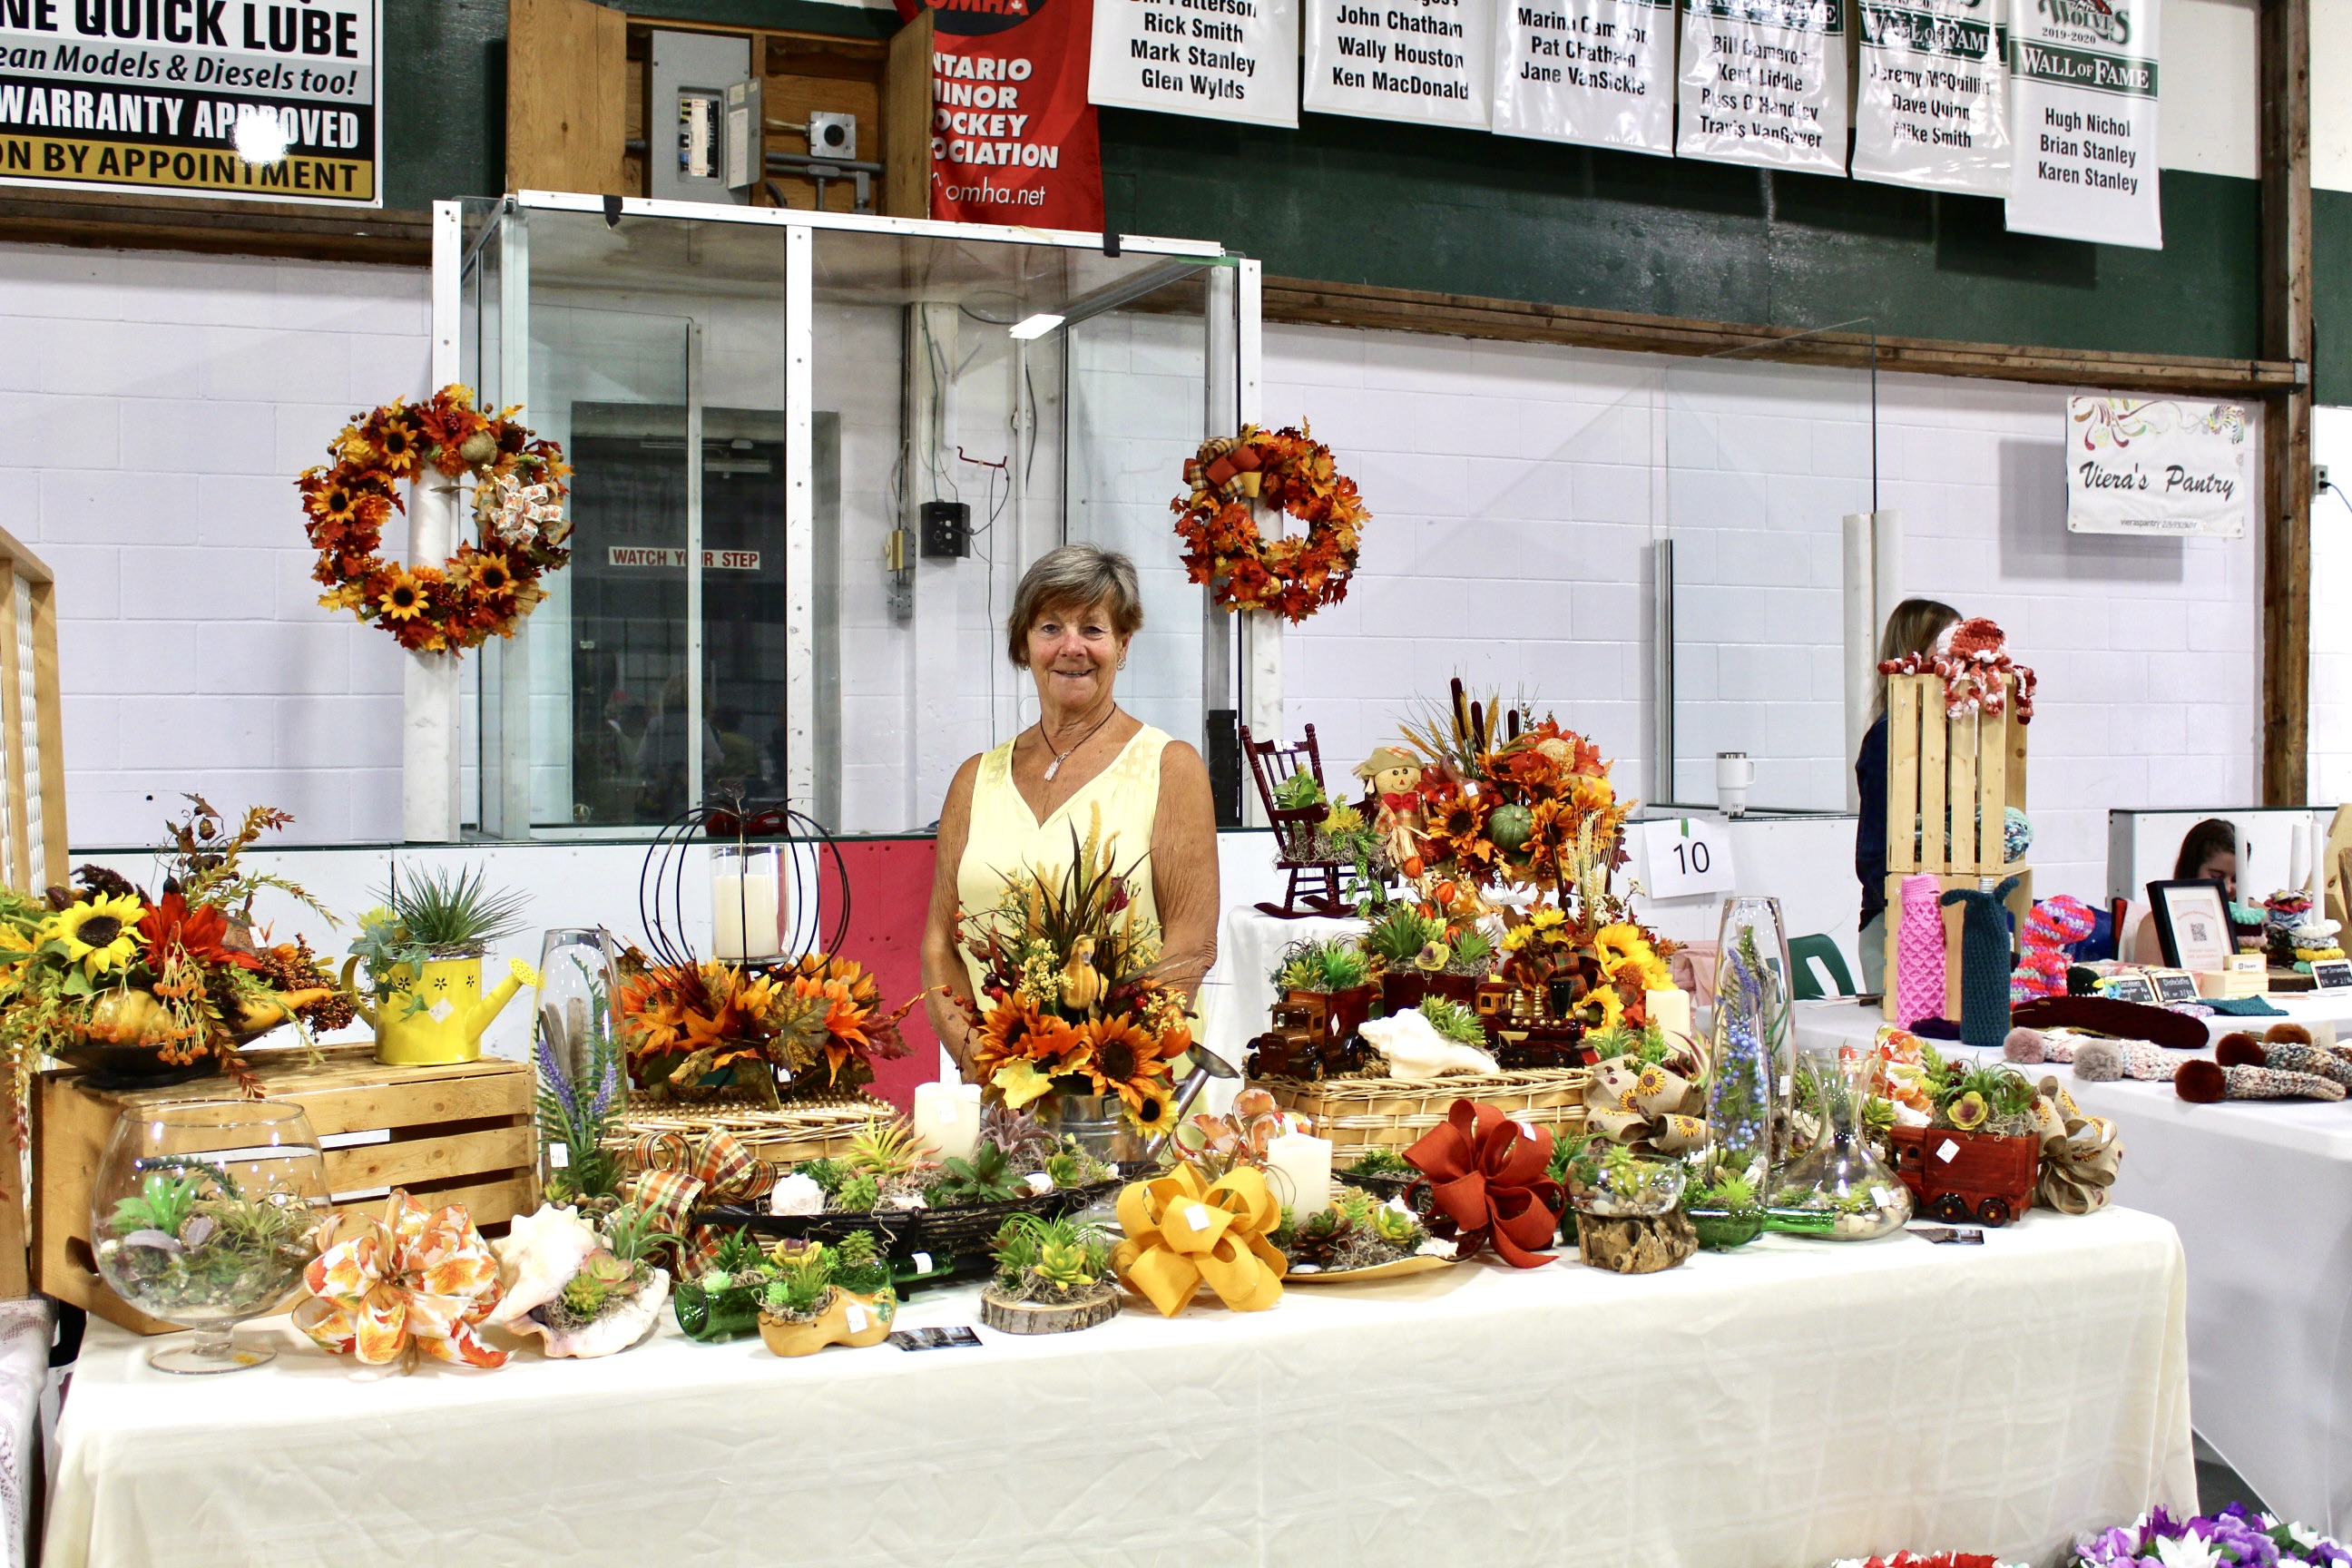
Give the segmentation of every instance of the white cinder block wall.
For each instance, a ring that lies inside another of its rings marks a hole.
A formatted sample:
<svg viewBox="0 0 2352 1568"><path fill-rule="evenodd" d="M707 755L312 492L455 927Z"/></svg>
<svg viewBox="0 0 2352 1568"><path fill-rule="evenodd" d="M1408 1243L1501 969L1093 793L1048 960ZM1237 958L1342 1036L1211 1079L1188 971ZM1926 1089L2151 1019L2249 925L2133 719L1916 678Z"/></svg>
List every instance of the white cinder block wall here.
<svg viewBox="0 0 2352 1568"><path fill-rule="evenodd" d="M1292 637L1286 683L1293 723L1315 721L1338 771L1389 733L1407 695L1441 693L1450 674L1554 708L1619 758L1625 789L1650 796L1646 566L1651 541L1672 531L1706 614L1684 618L1685 753L1696 756L1739 722L1805 766L1789 783L1816 803L1843 777L1838 718L1836 513L1867 503L1873 452L1867 406L1850 382L1778 367L1693 364L1412 335L1281 327L1265 334L1266 418L1308 421L1340 451L1375 510L1355 592ZM73 836L80 844L145 843L178 790L289 805L310 842L380 839L397 833L399 658L387 637L317 609L290 480L352 410L425 388L425 279L404 269L7 247L0 271L0 522L39 548L61 574ZM1877 498L1909 517L1906 586L2000 618L2043 681L2032 781L2042 891L2099 892L2106 805L2219 805L2252 797L2257 704L2255 542L2084 540L2063 532L2059 391L1889 375L1878 384ZM864 408L845 421L845 502L873 509L887 483ZM2331 705L2323 666L2314 745L2352 779L2352 721ZM2323 657L2352 657L2329 642L2328 530L2320 528ZM1122 478L1103 489L1139 521L1148 499Z"/></svg>

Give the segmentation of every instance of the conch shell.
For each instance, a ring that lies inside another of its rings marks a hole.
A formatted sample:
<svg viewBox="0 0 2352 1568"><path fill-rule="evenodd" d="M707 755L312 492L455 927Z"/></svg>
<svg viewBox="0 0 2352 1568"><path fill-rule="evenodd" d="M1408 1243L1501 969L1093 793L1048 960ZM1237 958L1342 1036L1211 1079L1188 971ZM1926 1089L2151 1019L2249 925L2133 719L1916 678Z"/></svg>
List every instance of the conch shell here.
<svg viewBox="0 0 2352 1568"><path fill-rule="evenodd" d="M484 1321L492 1326L518 1329L527 1313L555 1300L603 1243L595 1228L581 1217L576 1207L543 1205L536 1213L513 1218L508 1237L491 1243L499 1260L501 1300Z"/></svg>
<svg viewBox="0 0 2352 1568"><path fill-rule="evenodd" d="M1494 1074L1499 1070L1496 1060L1485 1051L1448 1040L1437 1033L1425 1016L1415 1010L1366 1022L1358 1029L1360 1036L1387 1059L1391 1076L1407 1079L1429 1079L1454 1073Z"/></svg>
<svg viewBox="0 0 2352 1568"><path fill-rule="evenodd" d="M506 1325L511 1332L540 1334L542 1353L551 1358L593 1358L626 1351L646 1336L658 1317L669 1293L670 1277L667 1270L655 1268L644 1286L629 1300L613 1307L589 1323L571 1329L558 1329L536 1318L525 1317Z"/></svg>

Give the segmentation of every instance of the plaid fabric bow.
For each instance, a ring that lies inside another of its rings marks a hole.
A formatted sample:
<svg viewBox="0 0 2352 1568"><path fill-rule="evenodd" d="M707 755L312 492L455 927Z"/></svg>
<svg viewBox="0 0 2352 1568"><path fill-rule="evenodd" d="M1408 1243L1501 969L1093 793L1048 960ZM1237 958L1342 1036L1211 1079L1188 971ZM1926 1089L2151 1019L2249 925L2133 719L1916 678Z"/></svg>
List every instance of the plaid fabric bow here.
<svg viewBox="0 0 2352 1568"><path fill-rule="evenodd" d="M719 1130L709 1134L696 1147L676 1131L648 1133L635 1141L631 1156L640 1171L630 1201L652 1215L657 1228L686 1237L693 1264L708 1263L715 1257L722 1237L713 1226L690 1225L697 1203L751 1203L774 1185L775 1174L769 1163L751 1153L733 1133Z"/></svg>
<svg viewBox="0 0 2352 1568"><path fill-rule="evenodd" d="M1552 1244L1565 1201L1559 1184L1546 1174L1555 1147L1549 1131L1538 1129L1532 1133L1495 1107L1460 1099L1454 1102L1447 1120L1407 1150L1404 1158L1425 1174L1408 1190L1405 1202L1412 1207L1422 1190L1429 1191L1440 1214L1456 1228L1460 1257L1470 1257L1490 1239L1497 1255L1517 1268L1534 1268L1551 1261L1553 1255L1533 1250Z"/></svg>

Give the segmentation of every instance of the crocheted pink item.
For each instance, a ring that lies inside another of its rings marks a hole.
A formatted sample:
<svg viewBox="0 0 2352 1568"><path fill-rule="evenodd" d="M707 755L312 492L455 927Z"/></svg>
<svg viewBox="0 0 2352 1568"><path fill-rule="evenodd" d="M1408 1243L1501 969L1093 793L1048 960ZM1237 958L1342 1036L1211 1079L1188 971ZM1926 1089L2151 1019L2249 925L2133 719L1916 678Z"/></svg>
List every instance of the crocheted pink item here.
<svg viewBox="0 0 2352 1568"><path fill-rule="evenodd" d="M2083 1040L2074 1047L2074 1074L2086 1081L2110 1081L2126 1077L2145 1081L2171 1080L2181 1057L2145 1041L2121 1040Z"/></svg>
<svg viewBox="0 0 2352 1568"><path fill-rule="evenodd" d="M2096 916L2086 905L2070 896L2061 895L2036 902L2020 931L2021 956L2011 980L2011 1004L2024 1003L2037 997L2066 995L2067 947L2089 936L2095 928Z"/></svg>
<svg viewBox="0 0 2352 1568"><path fill-rule="evenodd" d="M1946 951L1938 879L1929 874L1906 877L1901 883L1901 915L1896 935L1895 1024L1906 1030L1920 1019L1943 1016L1946 1004Z"/></svg>

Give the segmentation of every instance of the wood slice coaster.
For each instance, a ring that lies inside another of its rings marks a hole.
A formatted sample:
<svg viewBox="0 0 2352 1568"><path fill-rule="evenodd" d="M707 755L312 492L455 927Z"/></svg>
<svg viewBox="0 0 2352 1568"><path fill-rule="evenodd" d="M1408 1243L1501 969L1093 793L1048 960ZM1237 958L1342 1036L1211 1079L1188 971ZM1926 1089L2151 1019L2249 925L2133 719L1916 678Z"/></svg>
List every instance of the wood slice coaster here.
<svg viewBox="0 0 2352 1568"><path fill-rule="evenodd" d="M1002 1295L993 1284L984 1289L981 1298L982 1324L1002 1332L1029 1335L1080 1331L1096 1326L1118 1315L1122 1306L1117 1287L1106 1284L1092 1293L1069 1303L1055 1304L1013 1300Z"/></svg>
<svg viewBox="0 0 2352 1568"><path fill-rule="evenodd" d="M1581 1214L1577 1217L1580 1256L1586 1264L1622 1274L1654 1272L1680 1265L1698 1248L1696 1231L1689 1218L1678 1210L1655 1217L1609 1218Z"/></svg>

